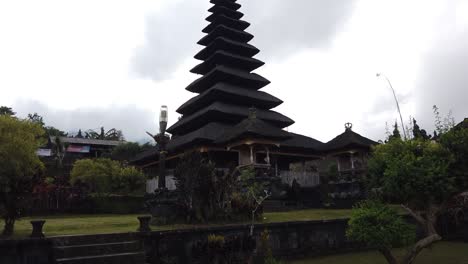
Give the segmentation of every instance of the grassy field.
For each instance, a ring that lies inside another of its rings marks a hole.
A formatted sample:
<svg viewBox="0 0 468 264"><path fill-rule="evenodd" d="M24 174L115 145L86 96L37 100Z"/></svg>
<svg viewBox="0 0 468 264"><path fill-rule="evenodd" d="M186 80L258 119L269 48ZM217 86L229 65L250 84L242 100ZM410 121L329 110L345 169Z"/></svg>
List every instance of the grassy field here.
<svg viewBox="0 0 468 264"><path fill-rule="evenodd" d="M423 250L416 260L414 264L468 264L468 244L464 243L448 242L440 242L430 248ZM307 259L308 260L288 261L283 263L300 264L374 264L385 264L387 263L382 255L377 252L364 252L362 253L355 253ZM396 250L397 254L404 254L405 250L403 249Z"/></svg>
<svg viewBox="0 0 468 264"><path fill-rule="evenodd" d="M23 237L29 235L31 231L31 226L29 221L33 220L42 219L47 220L44 229L47 236L87 234L109 233L122 232L132 232L136 230L138 226L137 215L56 215L58 216L36 217L30 217L24 218L17 222L15 226L15 237ZM300 221L345 218L350 216L351 210L325 209L310 209L308 210L302 210L286 212L279 212L265 213L262 223L269 223L293 221ZM191 225L178 224L174 225L153 227L154 230L167 230L194 227Z"/></svg>

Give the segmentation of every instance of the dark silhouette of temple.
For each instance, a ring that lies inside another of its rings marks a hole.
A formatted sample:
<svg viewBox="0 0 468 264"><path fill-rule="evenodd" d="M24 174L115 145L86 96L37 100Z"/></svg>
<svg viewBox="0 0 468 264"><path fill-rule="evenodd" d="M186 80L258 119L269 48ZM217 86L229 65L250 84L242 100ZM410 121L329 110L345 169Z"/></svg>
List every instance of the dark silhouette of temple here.
<svg viewBox="0 0 468 264"><path fill-rule="evenodd" d="M239 10L241 6L234 0L210 0L215 5L208 10L212 14L205 19L211 23L202 30L206 35L197 43L204 47L194 58L202 62L190 71L201 76L185 88L196 95L176 110L182 116L176 123L166 130L173 136L167 145L167 169L174 168L183 152L198 151L206 154L220 168L251 166L269 173L273 177L282 178L283 182L291 184L294 179L304 186L317 186L320 182L318 171L319 161L330 155L351 158L350 164L355 164L352 159L361 155L354 154L362 150L368 153L370 146L376 143L351 131L351 126L347 126L346 132L331 142L326 144L312 138L283 130L294 123L292 119L274 111L283 101L261 90L270 83L267 79L253 72L265 63L253 57L259 53L259 49L249 44L254 36L245 31L251 25L242 19L243 15ZM158 147L137 156L132 163L146 170L148 174L156 176L159 160ZM300 172L291 168L296 164L302 164Z"/></svg>

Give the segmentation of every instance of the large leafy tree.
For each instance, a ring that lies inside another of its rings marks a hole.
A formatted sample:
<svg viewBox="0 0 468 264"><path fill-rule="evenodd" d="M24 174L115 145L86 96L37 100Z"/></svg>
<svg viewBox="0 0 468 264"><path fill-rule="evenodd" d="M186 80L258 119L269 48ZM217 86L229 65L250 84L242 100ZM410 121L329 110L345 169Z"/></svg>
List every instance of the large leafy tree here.
<svg viewBox="0 0 468 264"><path fill-rule="evenodd" d="M453 160L453 155L440 144L434 141L415 139L405 141L400 139L391 139L388 143L377 146L369 160L369 186L383 195L387 199L401 203L403 207L425 231L425 237L416 243L412 248L403 263L412 263L414 259L422 249L441 239L435 227L437 218L445 209L449 198L459 190L454 177L448 172Z"/></svg>
<svg viewBox="0 0 468 264"><path fill-rule="evenodd" d="M359 203L354 209L348 224L347 236L353 240L365 243L370 246L375 248L381 252L389 263L394 264L398 263L398 261L391 252L391 249L396 246L406 246L413 242L415 238L415 227L409 224L400 216L396 210L381 202L376 200L370 200Z"/></svg>
<svg viewBox="0 0 468 264"><path fill-rule="evenodd" d="M22 120L6 115L0 115L0 207L5 223L3 235L8 236L13 234L15 221L20 217L22 210L27 203L26 199L31 193L34 181L34 177L43 169L43 165L36 154L37 149L44 143L42 139L44 132L40 125L28 120Z"/></svg>
<svg viewBox="0 0 468 264"><path fill-rule="evenodd" d="M452 176L454 176L456 181L456 186L463 189L468 190L468 119L465 120L447 132L441 135L439 138L440 143L450 151L453 155L455 159L453 163L451 164L449 169Z"/></svg>

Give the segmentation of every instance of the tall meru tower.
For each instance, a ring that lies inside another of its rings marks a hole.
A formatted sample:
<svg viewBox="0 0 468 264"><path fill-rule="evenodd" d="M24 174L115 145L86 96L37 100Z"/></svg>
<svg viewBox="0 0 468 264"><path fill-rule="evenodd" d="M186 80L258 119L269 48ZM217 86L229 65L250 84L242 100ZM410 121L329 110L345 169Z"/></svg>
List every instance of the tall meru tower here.
<svg viewBox="0 0 468 264"><path fill-rule="evenodd" d="M198 94L176 110L183 116L166 131L172 134L172 139L168 146L170 150L174 151L213 146L220 142L220 138L242 121L248 118L250 112L254 109L256 118L267 123L269 128L275 127L280 130L293 124L293 120L277 112L270 110L282 104L281 100L260 90L271 82L253 71L265 64L260 60L253 58L260 50L248 43L254 38L251 34L245 31L251 24L241 19L244 15L238 11L242 6L234 0L211 0L213 7L208 10L212 14L205 19L211 23L202 30L206 35L197 43L205 47L194 57L202 62L193 68L191 72L202 76L189 85L185 90Z"/></svg>

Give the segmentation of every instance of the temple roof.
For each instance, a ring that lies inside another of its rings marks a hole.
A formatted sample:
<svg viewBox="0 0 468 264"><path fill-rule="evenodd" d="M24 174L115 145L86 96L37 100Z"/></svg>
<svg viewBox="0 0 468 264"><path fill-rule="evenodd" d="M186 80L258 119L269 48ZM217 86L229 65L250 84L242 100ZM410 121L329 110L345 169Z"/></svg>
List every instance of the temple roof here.
<svg viewBox="0 0 468 264"><path fill-rule="evenodd" d="M264 65L264 62L256 59L238 55L219 50L212 55L202 63L194 67L191 71L192 73L201 74L206 74L212 70L218 65L224 65L228 66L232 68L241 68L249 72L254 70Z"/></svg>
<svg viewBox="0 0 468 264"><path fill-rule="evenodd" d="M216 102L188 116L181 118L177 123L170 127L167 131L172 134L183 134L200 127L210 122L223 122L236 124L248 116L249 110L247 107L243 106L228 104L220 102ZM258 109L257 114L258 118L262 119L280 128L283 128L292 125L294 121L283 115L274 111Z"/></svg>
<svg viewBox="0 0 468 264"><path fill-rule="evenodd" d="M210 0L210 2L217 5L226 7L233 10L237 10L240 9L241 5L237 3L236 2L235 4L236 0Z"/></svg>
<svg viewBox="0 0 468 264"><path fill-rule="evenodd" d="M212 12L213 14L207 17L206 20L207 21L211 22L215 21L218 16L223 15L233 19L239 19L243 17L245 15L244 14L238 11L233 10L224 6L216 5L211 8L208 11Z"/></svg>
<svg viewBox="0 0 468 264"><path fill-rule="evenodd" d="M224 144L232 142L238 140L249 138L256 138L264 140L272 140L281 141L289 138L290 137L289 133L262 120L256 117L256 110L250 110L255 111L249 114L249 117L245 119L241 122L235 126L229 129L218 138L214 143L217 144Z"/></svg>
<svg viewBox="0 0 468 264"><path fill-rule="evenodd" d="M168 150L173 151L183 148L190 145L205 144L209 144L216 140L218 137L232 126L220 123L209 123L204 126L194 131L184 135L172 138L169 142L167 146Z"/></svg>
<svg viewBox="0 0 468 264"><path fill-rule="evenodd" d="M181 114L187 114L192 113L204 107L205 106L217 101L221 101L232 104L235 103L249 107L254 107L262 109L270 109L282 104L281 100L265 92L246 89L239 86L230 85L229 83L220 82L201 94L192 98L177 109L177 112Z"/></svg>
<svg viewBox="0 0 468 264"><path fill-rule="evenodd" d="M270 81L261 76L257 74L235 69L220 65L216 67L210 72L191 83L186 89L188 91L200 93L210 88L214 85L219 82L227 82L231 84L236 85L242 86L246 88L257 90L269 84Z"/></svg>
<svg viewBox="0 0 468 264"><path fill-rule="evenodd" d="M222 24L216 26L211 32L200 40L197 44L207 46L211 43L217 38L219 37L223 37L243 43L246 43L253 39L253 35L244 31L234 29L226 26Z"/></svg>
<svg viewBox="0 0 468 264"><path fill-rule="evenodd" d="M117 146L124 143L126 142L124 141L107 140L97 139L82 138L74 137L75 138L69 137L59 137L61 142L64 143L81 145L85 145L106 146ZM55 136L50 136L49 139L51 142L55 142Z"/></svg>
<svg viewBox="0 0 468 264"><path fill-rule="evenodd" d="M281 143L281 147L284 148L289 148L293 149L311 151L318 152L322 150L325 144L313 138L298 134L290 132L289 131L290 137L290 138L282 142Z"/></svg>
<svg viewBox="0 0 468 264"><path fill-rule="evenodd" d="M351 127L347 127L344 133L341 134L325 144L324 149L325 151L329 151L344 150L347 148L351 148L355 147L362 148L371 148L369 147L379 144L372 140L362 136L352 131Z"/></svg>
<svg viewBox="0 0 468 264"><path fill-rule="evenodd" d="M279 99L264 92L258 91L271 82L258 74L252 72L263 65L263 61L253 58L260 50L248 43L254 36L244 30L249 27L250 23L240 20L244 14L238 11L241 6L233 0L210 0L215 5L208 11L212 13L206 20L212 22L202 31L208 34L197 43L205 47L194 58L204 61L194 67L191 72L203 75L186 87L188 91L199 94L182 105L178 110L183 116L173 125L167 131L172 134L175 145L189 148L199 144L209 142L211 137L207 138L209 128L220 131L212 124L222 124L232 129L247 117L250 107L258 108L258 118L269 125L274 130L280 130L294 123L291 119L279 113L269 110L283 103Z"/></svg>
<svg viewBox="0 0 468 264"><path fill-rule="evenodd" d="M224 37L218 37L209 45L203 49L197 54L193 58L200 60L205 60L212 56L216 51L221 50L231 53L248 57L252 57L259 53L259 49L249 44L245 43L238 42L230 40Z"/></svg>
<svg viewBox="0 0 468 264"><path fill-rule="evenodd" d="M203 29L202 32L207 33L209 33L213 31L216 27L220 25L224 25L233 29L239 30L243 30L247 29L250 25L250 23L246 22L246 21L233 19L228 17L224 15L218 15L215 20Z"/></svg>

